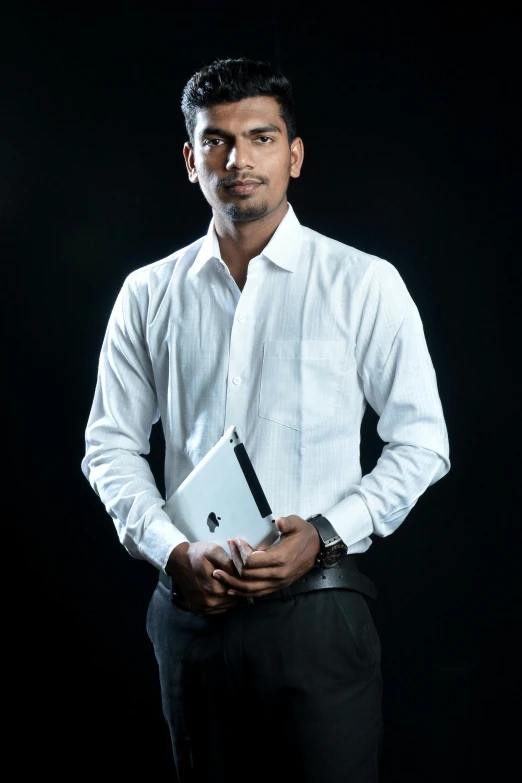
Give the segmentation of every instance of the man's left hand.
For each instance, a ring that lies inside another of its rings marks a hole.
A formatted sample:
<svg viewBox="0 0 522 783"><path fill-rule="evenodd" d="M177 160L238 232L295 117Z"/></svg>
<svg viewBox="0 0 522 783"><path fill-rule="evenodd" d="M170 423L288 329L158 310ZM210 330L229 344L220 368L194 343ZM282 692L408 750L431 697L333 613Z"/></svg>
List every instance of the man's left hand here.
<svg viewBox="0 0 522 783"><path fill-rule="evenodd" d="M291 515L274 520L281 535L276 544L266 550L255 550L243 539L232 539L228 541L232 558L239 577L235 577L220 569L214 570L213 575L222 584L228 586L230 593L245 597L253 597L265 595L289 585L313 567L320 548L320 540L316 528L309 522L296 515Z"/></svg>

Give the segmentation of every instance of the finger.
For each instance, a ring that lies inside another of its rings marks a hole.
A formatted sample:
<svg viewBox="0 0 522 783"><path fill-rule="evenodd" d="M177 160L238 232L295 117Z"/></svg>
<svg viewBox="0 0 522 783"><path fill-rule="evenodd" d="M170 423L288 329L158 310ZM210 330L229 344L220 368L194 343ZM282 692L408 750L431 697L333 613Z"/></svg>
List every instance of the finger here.
<svg viewBox="0 0 522 783"><path fill-rule="evenodd" d="M216 579L212 573L207 581L203 583L202 590L207 597L214 596L217 598L222 598L226 594L227 586L220 581L221 580ZM227 572L221 571L220 573L229 573Z"/></svg>
<svg viewBox="0 0 522 783"><path fill-rule="evenodd" d="M279 568L249 569L244 567L240 576L232 575L220 569L216 569L212 575L214 579L222 584L230 584L232 579L236 585L238 578L240 584L247 583L250 585L256 585L263 582L275 583L280 581L284 576L285 572Z"/></svg>
<svg viewBox="0 0 522 783"><path fill-rule="evenodd" d="M281 535L288 532L287 527L288 524L285 517L280 517L275 520L275 524Z"/></svg>
<svg viewBox="0 0 522 783"><path fill-rule="evenodd" d="M265 551L276 546L280 543L281 539L281 536L278 536L275 540L268 542L263 545L259 546L259 547L257 551Z"/></svg>
<svg viewBox="0 0 522 783"><path fill-rule="evenodd" d="M231 554L232 560L238 574L241 575L242 570L243 566L243 562L238 548L235 540L231 539L228 542Z"/></svg>
<svg viewBox="0 0 522 783"><path fill-rule="evenodd" d="M303 527L308 521L297 515L293 514L285 517L280 517L274 520L275 524L281 535L296 533L303 528Z"/></svg>
<svg viewBox="0 0 522 783"><path fill-rule="evenodd" d="M210 543L205 551L205 556L214 566L225 570L229 570L232 564L232 558L223 548L218 545Z"/></svg>
<svg viewBox="0 0 522 783"><path fill-rule="evenodd" d="M253 590L229 590L228 593L229 596L233 596L240 600L245 598L251 602L252 600L265 595L271 594L280 589L280 585L270 585L257 589Z"/></svg>
<svg viewBox="0 0 522 783"><path fill-rule="evenodd" d="M283 552L280 545L272 549L262 550L254 550L245 542L240 539L234 539L240 552L243 568L258 568L277 567L283 565Z"/></svg>
<svg viewBox="0 0 522 783"><path fill-rule="evenodd" d="M226 587L228 595L232 594L246 595L267 589L273 590L278 588L281 582L281 579L252 579L246 580L243 578L232 577L225 572L216 571L214 573L215 577L222 585Z"/></svg>
<svg viewBox="0 0 522 783"><path fill-rule="evenodd" d="M233 539L234 543L237 548L243 564L245 564L250 554L251 554L255 551L247 542L240 538L236 538L238 539Z"/></svg>

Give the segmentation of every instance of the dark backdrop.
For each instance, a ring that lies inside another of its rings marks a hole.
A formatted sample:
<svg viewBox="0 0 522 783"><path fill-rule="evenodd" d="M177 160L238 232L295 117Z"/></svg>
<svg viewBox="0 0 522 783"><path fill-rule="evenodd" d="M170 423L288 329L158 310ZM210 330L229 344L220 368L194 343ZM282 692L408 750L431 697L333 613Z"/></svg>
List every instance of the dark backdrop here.
<svg viewBox="0 0 522 783"><path fill-rule="evenodd" d="M394 263L421 311L449 431L452 465L449 475L426 492L400 528L389 539L376 539L364 562L381 593L373 608L383 642L385 737L384 769L387 781L474 780L482 761L482 744L494 747L498 765L507 765L515 734L505 715L515 700L517 582L520 506L514 493L518 427L514 381L519 283L515 270L514 217L517 189L514 19L507 5L478 6L472 3L400 5L269 3L239 6L217 0L179 7L175 3L65 4L18 3L5 13L2 35L2 311L4 318L4 457L11 471L4 509L4 561L14 568L11 591L22 599L7 629L14 654L12 725L25 744L17 763L38 765L57 781L106 772L138 781L144 773L169 780L171 751L161 713L155 661L145 630L145 613L157 576L151 565L131 559L118 542L112 522L80 471L84 431L94 389L98 355L110 310L124 278L133 269L167 255L205 233L211 215L199 189L188 184L181 153L185 133L178 99L191 72L218 56L249 56L277 63L294 80L299 133L307 149L301 178L290 186L289 198L303 224ZM375 433L376 416L370 409L363 423L363 466L370 471L382 447ZM161 484L161 433L154 429L151 462ZM274 724L274 746L284 751L284 729ZM262 754L253 747L254 769L262 769ZM245 720L247 696L237 718ZM234 736L231 726L231 775Z"/></svg>

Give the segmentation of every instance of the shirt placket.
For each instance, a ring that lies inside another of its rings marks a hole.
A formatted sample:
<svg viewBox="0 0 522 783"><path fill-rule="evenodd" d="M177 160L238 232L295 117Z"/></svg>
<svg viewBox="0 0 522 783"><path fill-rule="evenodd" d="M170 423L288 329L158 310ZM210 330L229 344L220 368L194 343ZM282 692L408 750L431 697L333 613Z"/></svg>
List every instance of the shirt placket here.
<svg viewBox="0 0 522 783"><path fill-rule="evenodd" d="M241 432L245 432L246 417L248 412L252 370L251 364L253 349L255 326L256 299L258 286L259 264L259 259L255 258L250 261L248 270L247 279L236 306L231 332L227 382L227 393L225 423L225 430L232 425L236 425ZM230 285L236 285L232 277Z"/></svg>

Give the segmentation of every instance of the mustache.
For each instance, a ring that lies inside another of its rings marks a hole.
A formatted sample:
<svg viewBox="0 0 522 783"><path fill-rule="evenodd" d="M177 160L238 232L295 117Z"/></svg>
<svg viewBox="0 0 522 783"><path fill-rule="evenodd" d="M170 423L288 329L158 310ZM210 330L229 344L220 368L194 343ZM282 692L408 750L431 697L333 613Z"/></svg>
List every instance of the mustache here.
<svg viewBox="0 0 522 783"><path fill-rule="evenodd" d="M261 176L252 177L250 176L241 178L236 175L231 175L219 181L217 187L222 188L226 187L232 184L239 184L249 182L249 183L254 182L258 184L268 184L268 178Z"/></svg>

